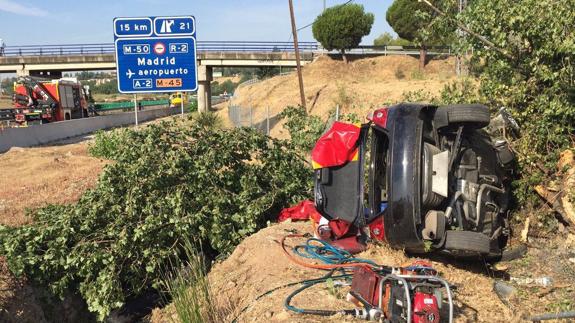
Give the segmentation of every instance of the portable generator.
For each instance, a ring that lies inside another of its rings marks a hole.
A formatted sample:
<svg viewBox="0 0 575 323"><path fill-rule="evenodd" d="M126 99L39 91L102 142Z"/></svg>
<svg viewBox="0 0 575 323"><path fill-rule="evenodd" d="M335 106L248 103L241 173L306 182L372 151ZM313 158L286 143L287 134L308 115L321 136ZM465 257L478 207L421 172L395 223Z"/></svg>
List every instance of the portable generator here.
<svg viewBox="0 0 575 323"><path fill-rule="evenodd" d="M381 274L364 267L358 267L354 272L351 289L348 295L348 300L367 309L367 313L373 313L366 319L397 323L407 322L422 323L436 323L441 321L440 311L442 306L443 294L442 289L445 289L449 311L449 317L448 322L452 322L453 314L453 303L450 285L444 280L438 277L435 271L430 267L413 266L411 267L395 269L391 274Z"/></svg>

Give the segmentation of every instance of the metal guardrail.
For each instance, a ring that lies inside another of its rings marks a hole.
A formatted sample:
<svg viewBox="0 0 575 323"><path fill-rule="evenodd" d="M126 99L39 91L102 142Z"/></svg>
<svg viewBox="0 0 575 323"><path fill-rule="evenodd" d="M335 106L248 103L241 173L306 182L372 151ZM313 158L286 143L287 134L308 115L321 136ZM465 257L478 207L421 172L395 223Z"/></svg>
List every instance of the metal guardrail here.
<svg viewBox="0 0 575 323"><path fill-rule="evenodd" d="M4 50L4 56L42 56L65 55L87 55L110 54L115 53L115 48L113 43L103 43L99 44L73 44L51 45L34 45L6 46ZM241 41L197 41L197 48L198 52L284 52L293 51L294 47L292 42L276 42L254 41L249 42ZM299 42L298 45L301 52L308 52L318 50L318 43L314 42Z"/></svg>
<svg viewBox="0 0 575 323"><path fill-rule="evenodd" d="M97 111L111 111L115 110L134 109L134 102L130 101L122 101L120 102L99 102L101 103L96 102L94 105ZM169 105L169 100L165 99L163 100L146 100L138 101L139 104L144 107L150 106Z"/></svg>

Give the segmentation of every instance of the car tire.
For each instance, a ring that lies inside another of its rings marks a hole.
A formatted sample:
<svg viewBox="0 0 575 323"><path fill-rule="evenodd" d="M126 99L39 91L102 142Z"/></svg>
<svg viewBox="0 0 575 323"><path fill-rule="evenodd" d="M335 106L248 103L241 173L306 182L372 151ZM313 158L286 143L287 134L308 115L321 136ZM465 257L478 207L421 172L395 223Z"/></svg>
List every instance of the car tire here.
<svg viewBox="0 0 575 323"><path fill-rule="evenodd" d="M461 231L449 230L446 231L445 242L443 248L456 254L464 253L461 255L470 254L489 254L491 242L489 237L481 233L468 231Z"/></svg>
<svg viewBox="0 0 575 323"><path fill-rule="evenodd" d="M447 125L450 126L457 126L462 125L474 128L479 129L486 127L490 122L490 114L489 110L486 106L479 104L459 104L455 105L450 105L439 108L443 109L447 115L448 122Z"/></svg>

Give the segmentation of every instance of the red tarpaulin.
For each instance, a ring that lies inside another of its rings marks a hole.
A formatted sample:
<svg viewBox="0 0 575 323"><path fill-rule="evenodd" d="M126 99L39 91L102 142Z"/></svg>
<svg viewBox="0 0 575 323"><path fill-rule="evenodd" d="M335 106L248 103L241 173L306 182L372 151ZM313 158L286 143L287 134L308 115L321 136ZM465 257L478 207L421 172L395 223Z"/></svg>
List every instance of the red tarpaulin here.
<svg viewBox="0 0 575 323"><path fill-rule="evenodd" d="M293 221L303 220L307 220L311 218L318 225L322 216L316 209L313 202L308 200L304 200L297 205L292 207L283 209L279 214L278 221L281 222L291 219ZM349 230L350 224L340 220L331 220L328 224L334 235L334 236L338 238L346 234Z"/></svg>
<svg viewBox="0 0 575 323"><path fill-rule="evenodd" d="M357 145L360 133L360 127L357 125L338 122L334 122L333 126L318 140L312 152L312 161L314 169L330 167L343 165L350 161L357 160L358 149Z"/></svg>

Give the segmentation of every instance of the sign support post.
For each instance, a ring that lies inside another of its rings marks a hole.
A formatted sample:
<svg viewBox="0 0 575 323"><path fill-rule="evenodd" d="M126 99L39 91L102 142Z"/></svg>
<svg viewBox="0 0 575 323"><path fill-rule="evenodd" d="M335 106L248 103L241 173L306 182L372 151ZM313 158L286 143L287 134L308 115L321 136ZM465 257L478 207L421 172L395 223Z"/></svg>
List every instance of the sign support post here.
<svg viewBox="0 0 575 323"><path fill-rule="evenodd" d="M184 104L185 92L181 92L181 116L184 117Z"/></svg>
<svg viewBox="0 0 575 323"><path fill-rule="evenodd" d="M134 94L134 103L135 119L135 125L138 126L138 109L137 94Z"/></svg>

